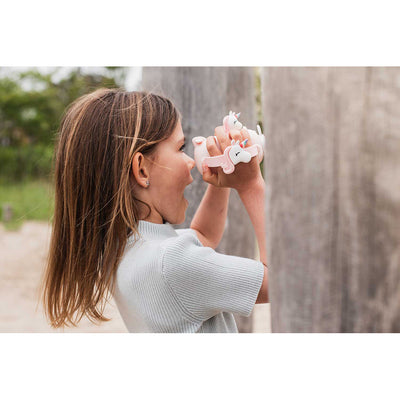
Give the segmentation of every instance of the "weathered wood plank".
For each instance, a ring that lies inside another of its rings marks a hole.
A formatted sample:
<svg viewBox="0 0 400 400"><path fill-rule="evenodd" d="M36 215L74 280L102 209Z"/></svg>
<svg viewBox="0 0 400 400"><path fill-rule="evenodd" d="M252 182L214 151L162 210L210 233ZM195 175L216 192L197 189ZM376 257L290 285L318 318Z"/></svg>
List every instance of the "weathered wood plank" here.
<svg viewBox="0 0 400 400"><path fill-rule="evenodd" d="M270 281L272 328L273 332L400 332L400 68L262 68L263 113L267 153L264 164L267 187L266 205L267 223L267 252L271 266Z"/></svg>

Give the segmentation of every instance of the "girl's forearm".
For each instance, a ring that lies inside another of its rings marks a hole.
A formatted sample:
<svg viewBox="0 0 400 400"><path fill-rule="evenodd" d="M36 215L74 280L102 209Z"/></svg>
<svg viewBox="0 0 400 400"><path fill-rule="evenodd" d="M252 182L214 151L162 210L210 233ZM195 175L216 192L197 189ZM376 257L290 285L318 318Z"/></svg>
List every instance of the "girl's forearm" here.
<svg viewBox="0 0 400 400"><path fill-rule="evenodd" d="M224 232L228 209L229 197L231 188L220 188L209 184L201 202L192 220L190 227L197 230L201 233L213 244L213 248L217 247L222 238Z"/></svg>
<svg viewBox="0 0 400 400"><path fill-rule="evenodd" d="M237 191L248 213L255 231L260 254L260 261L267 265L266 242L265 213L265 182L261 177L260 180L254 185L247 189L242 191Z"/></svg>

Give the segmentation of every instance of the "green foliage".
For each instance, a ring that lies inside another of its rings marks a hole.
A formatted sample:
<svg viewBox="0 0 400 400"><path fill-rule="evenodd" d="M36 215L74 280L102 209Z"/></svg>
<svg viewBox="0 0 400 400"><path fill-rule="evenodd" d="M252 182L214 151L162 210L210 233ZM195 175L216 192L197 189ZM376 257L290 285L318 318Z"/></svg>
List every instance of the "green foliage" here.
<svg viewBox="0 0 400 400"><path fill-rule="evenodd" d="M0 181L21 180L31 177L48 176L51 168L51 153L54 147L54 140L65 108L75 99L100 87L117 87L125 77L126 69L118 67L107 67L103 74L85 73L79 68L71 69L67 76L58 81L55 77L60 71L60 67L47 74L42 74L35 69L0 78Z"/></svg>
<svg viewBox="0 0 400 400"><path fill-rule="evenodd" d="M17 147L0 147L0 162L1 168L0 183L4 183L16 181L20 181L33 178L50 178L53 155L53 147L52 147L39 144L31 146L25 145Z"/></svg>

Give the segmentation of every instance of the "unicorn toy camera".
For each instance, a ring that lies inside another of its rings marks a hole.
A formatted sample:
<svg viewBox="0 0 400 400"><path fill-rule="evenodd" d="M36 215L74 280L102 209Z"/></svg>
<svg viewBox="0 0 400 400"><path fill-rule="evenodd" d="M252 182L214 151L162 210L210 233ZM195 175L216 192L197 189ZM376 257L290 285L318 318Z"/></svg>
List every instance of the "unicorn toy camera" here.
<svg viewBox="0 0 400 400"><path fill-rule="evenodd" d="M223 126L226 134L231 138L230 133L231 129L238 129L236 130L246 129L249 133L251 139L252 145L246 148L247 139L240 143L232 138L231 145L227 147L222 155L211 157L207 151L206 142L206 138L201 136L194 137L192 141L194 148L194 157L197 168L201 174L203 174L202 165L204 164L210 167L216 167L220 166L225 174L231 174L234 170L236 165L240 162L249 163L252 157L257 156L259 164L263 158L263 151L265 140L264 136L259 125L257 125L258 134L256 131L247 129L238 119L240 115L230 111L228 115L223 118ZM222 150L217 140L216 145L221 152Z"/></svg>

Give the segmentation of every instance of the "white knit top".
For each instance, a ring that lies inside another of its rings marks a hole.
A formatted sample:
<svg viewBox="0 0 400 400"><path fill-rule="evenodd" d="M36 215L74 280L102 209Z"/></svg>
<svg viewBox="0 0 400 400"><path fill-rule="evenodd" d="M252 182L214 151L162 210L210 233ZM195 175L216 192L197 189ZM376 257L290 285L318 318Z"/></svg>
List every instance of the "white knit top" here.
<svg viewBox="0 0 400 400"><path fill-rule="evenodd" d="M120 313L129 332L164 332L189 333L238 332L233 313L249 316L253 308L263 280L264 267L261 262L246 258L222 254L209 247L204 247L198 239L195 231L191 229L174 229L169 223L158 224L140 220L138 224L139 237L136 242L132 234L129 238L124 254L116 274L116 288L114 297Z"/></svg>

